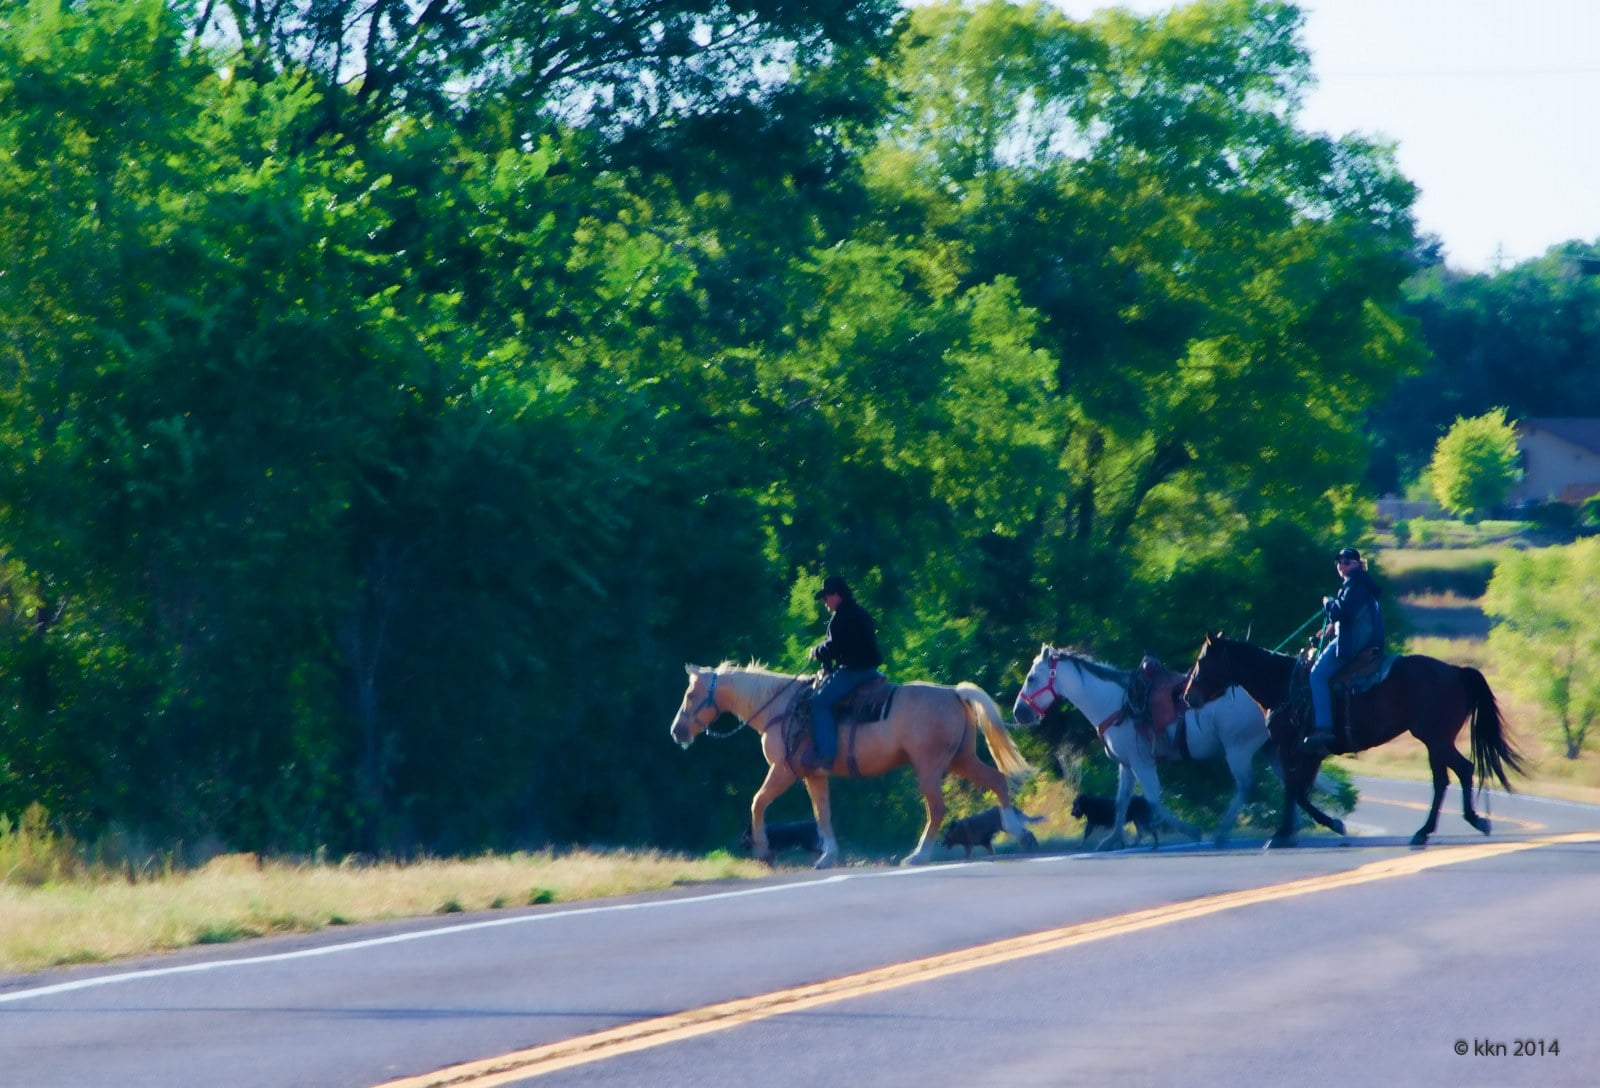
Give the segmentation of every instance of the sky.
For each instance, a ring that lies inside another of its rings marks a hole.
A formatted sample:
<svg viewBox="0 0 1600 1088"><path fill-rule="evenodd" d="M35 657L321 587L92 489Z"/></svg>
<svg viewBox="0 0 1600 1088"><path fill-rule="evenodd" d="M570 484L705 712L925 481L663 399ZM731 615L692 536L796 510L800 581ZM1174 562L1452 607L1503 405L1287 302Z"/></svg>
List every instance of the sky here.
<svg viewBox="0 0 1600 1088"><path fill-rule="evenodd" d="M1413 210L1420 230L1442 238L1447 265L1469 272L1492 271L1543 255L1549 247L1570 240L1600 242L1600 0L1300 0L1305 17L1304 39L1318 84L1307 96L1298 122L1302 129L1341 135L1355 133L1394 142L1399 169L1421 190ZM1124 7L1144 15L1172 9L1173 0L1053 0L1068 16L1081 19L1106 6Z"/></svg>

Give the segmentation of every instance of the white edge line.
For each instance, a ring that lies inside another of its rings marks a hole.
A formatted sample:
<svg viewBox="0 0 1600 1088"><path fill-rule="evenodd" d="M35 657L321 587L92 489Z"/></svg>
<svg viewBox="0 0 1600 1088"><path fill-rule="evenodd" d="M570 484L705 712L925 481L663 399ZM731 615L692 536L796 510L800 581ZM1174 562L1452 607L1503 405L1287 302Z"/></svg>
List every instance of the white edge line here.
<svg viewBox="0 0 1600 1088"><path fill-rule="evenodd" d="M876 872L836 874L817 879L706 894L691 897L605 905L507 917L339 943L281 953L130 971L0 993L0 1004L4 1004L135 981L325 956L506 926L552 922L587 915L702 904L715 901L820 887L857 879L893 878L935 874L972 866L990 864L988 860L951 862L923 867ZM1064 860L1077 855L1059 855L1045 860Z"/></svg>

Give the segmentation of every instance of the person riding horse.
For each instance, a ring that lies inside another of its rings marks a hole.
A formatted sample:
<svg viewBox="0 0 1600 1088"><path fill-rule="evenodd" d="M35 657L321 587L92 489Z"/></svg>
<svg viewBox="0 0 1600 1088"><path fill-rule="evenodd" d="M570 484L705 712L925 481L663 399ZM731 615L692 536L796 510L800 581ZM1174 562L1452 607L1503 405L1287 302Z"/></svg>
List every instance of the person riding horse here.
<svg viewBox="0 0 1600 1088"><path fill-rule="evenodd" d="M876 640L874 623L867 611L857 602L843 576L828 575L816 595L832 613L825 638L810 650L810 659L821 665L826 677L813 696L811 710L814 751L808 769L825 769L832 767L837 751L837 727L833 712L836 704L864 683L876 676L883 659Z"/></svg>
<svg viewBox="0 0 1600 1088"><path fill-rule="evenodd" d="M1384 641L1383 621L1378 601L1378 590L1357 548L1347 547L1337 553L1336 567L1343 581L1336 596L1322 598L1327 622L1322 632L1324 636L1333 628L1333 638L1326 643L1310 671L1310 686L1314 719L1313 729L1304 740L1307 745L1331 746L1335 740L1332 730L1333 714L1331 684L1334 675L1356 660L1362 652L1374 647L1381 649Z"/></svg>

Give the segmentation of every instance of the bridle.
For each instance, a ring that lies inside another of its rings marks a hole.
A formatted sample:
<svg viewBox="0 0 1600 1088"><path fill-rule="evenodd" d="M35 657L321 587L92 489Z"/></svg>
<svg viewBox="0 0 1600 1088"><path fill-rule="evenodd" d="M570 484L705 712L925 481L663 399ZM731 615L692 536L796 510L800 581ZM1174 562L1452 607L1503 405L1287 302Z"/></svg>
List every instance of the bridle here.
<svg viewBox="0 0 1600 1088"><path fill-rule="evenodd" d="M754 726L755 721L782 695L796 684L805 679L805 673L793 678L784 686L779 688L747 721L739 718L733 727L725 731L715 731L709 727L725 710L716 704L717 685L721 674L712 671L707 694L692 712L692 720L697 723L702 712L708 709L712 711L713 716L700 728L700 732L707 736L717 739L724 739L735 735L747 724Z"/></svg>
<svg viewBox="0 0 1600 1088"><path fill-rule="evenodd" d="M1018 698L1043 719L1056 699L1062 695L1053 686L1061 654L1052 651L1049 655L1050 669L1045 683L1031 692L1020 690ZM1051 702L1042 706L1036 701L1047 692L1052 697Z"/></svg>
<svg viewBox="0 0 1600 1088"><path fill-rule="evenodd" d="M1055 677L1059 663L1063 655L1057 650L1049 653L1050 669L1045 683L1032 691L1020 691L1018 698L1042 718L1054 703L1054 699L1063 695L1054 688ZM1103 741L1108 730L1127 713L1127 701L1095 725L1096 733ZM1051 702L1042 706L1038 701L1047 691L1052 697ZM1191 684L1196 671L1192 668L1188 674ZM1187 696L1188 683L1184 687L1185 700Z"/></svg>
<svg viewBox="0 0 1600 1088"><path fill-rule="evenodd" d="M1056 650L1049 653L1050 670L1045 683L1031 692L1021 691L1018 698L1042 718L1054 704L1054 699L1063 695L1054 688L1054 681L1059 663L1063 655ZM1125 705L1119 707L1096 725L1096 733L1103 740L1108 729L1125 714ZM1051 702L1041 707L1038 701L1047 691L1052 697Z"/></svg>
<svg viewBox="0 0 1600 1088"><path fill-rule="evenodd" d="M714 671L710 675L707 695L693 710L691 720L698 724L700 715L709 708L713 715L705 724L700 726L700 732L713 738L722 739L732 736L742 728L744 724L742 720L730 729L722 732L714 731L710 727L724 711L716 703L717 685L721 675Z"/></svg>

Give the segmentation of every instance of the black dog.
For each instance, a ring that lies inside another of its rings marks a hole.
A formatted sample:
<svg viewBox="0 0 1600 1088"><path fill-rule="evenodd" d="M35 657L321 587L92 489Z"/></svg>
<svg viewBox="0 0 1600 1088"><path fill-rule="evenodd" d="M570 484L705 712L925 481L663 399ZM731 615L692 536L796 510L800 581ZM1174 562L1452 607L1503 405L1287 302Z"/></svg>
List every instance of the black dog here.
<svg viewBox="0 0 1600 1088"><path fill-rule="evenodd" d="M1072 804L1071 815L1083 819L1085 823L1083 844L1087 844L1090 833L1098 826L1114 829L1116 799L1081 793ZM1135 846L1139 844L1147 832L1152 838L1154 846L1159 846L1159 840L1152 823L1152 813L1147 799L1142 796L1132 796L1129 802L1126 819L1134 825L1136 832Z"/></svg>
<svg viewBox="0 0 1600 1088"><path fill-rule="evenodd" d="M967 818L952 820L946 826L939 844L945 847L964 846L966 857L970 858L973 847L981 845L993 856L992 839L1004 830L999 807L991 808ZM1037 848L1037 841L1025 827L1018 841L1025 850ZM1019 815L1026 822L1037 822L1044 817L1029 816L1019 811Z"/></svg>
<svg viewBox="0 0 1600 1088"><path fill-rule="evenodd" d="M787 849L800 849L816 854L823 853L823 846L815 820L806 820L787 823L767 823L765 827L769 851L774 855ZM741 845L746 852L753 848L753 831L748 824L741 837Z"/></svg>

